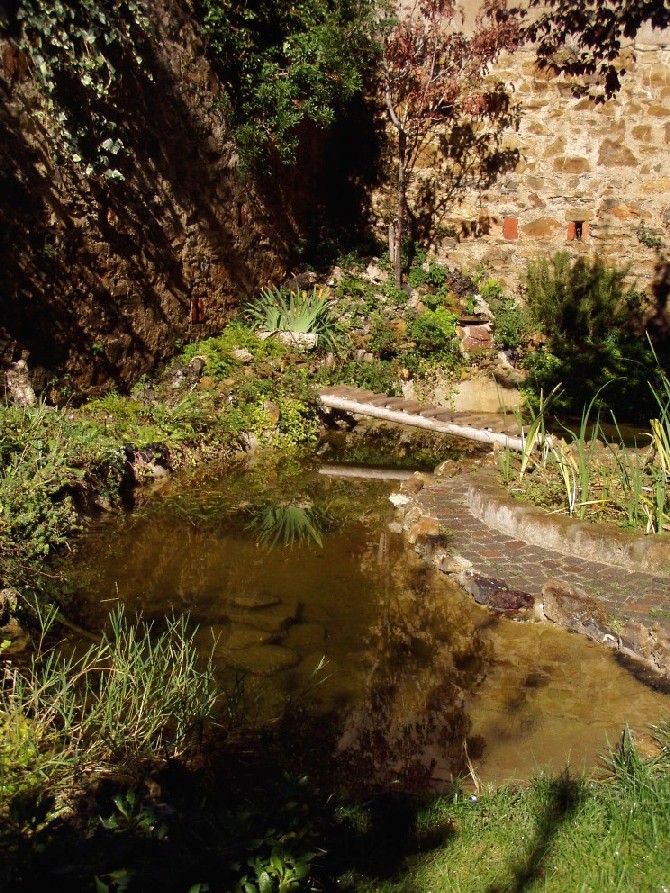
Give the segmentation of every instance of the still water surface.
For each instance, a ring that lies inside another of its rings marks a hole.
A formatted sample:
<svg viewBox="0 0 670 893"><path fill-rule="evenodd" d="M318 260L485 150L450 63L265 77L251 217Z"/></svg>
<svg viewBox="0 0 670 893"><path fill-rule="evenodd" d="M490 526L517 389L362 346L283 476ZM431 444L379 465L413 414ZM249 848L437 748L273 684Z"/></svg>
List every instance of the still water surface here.
<svg viewBox="0 0 670 893"><path fill-rule="evenodd" d="M298 467L281 471L260 465L251 471L209 468L206 477L178 478L138 511L93 530L83 540L70 575L86 604L87 622L102 625L109 609L120 599L131 613L158 620L166 614L188 613L199 626L198 641L205 654L214 645L218 673L227 686L242 672L248 697L261 721L278 717L287 698L301 698L318 717L337 717L339 755L355 773L383 784L440 785L467 768L468 758L483 781L523 780L545 766L560 771L568 761L574 770L596 767L607 742L615 744L626 722L640 732L670 713L668 698L643 686L617 664L607 649L546 625L522 624L499 618L477 605L454 584L410 553L394 529L394 511L388 499L393 483L332 478ZM314 670L325 657L325 666L314 677Z"/></svg>

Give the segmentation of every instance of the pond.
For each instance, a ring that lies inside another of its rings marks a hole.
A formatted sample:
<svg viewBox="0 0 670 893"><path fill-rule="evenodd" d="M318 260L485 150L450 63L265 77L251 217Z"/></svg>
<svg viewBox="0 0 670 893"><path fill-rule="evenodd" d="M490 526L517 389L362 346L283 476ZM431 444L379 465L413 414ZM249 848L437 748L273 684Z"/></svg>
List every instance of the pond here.
<svg viewBox="0 0 670 893"><path fill-rule="evenodd" d="M319 467L287 463L282 469L260 459L252 466L211 467L173 480L135 512L98 526L83 537L69 572L88 626L101 627L111 607L121 601L129 612L157 622L166 615L187 613L199 627L197 639L204 655L213 648L218 675L229 691L243 679L245 710L260 724L278 720L288 703L300 703L324 729L337 729L332 741L340 769L351 781L441 789L471 765L483 781L524 780L546 766L560 771L569 762L574 771L595 767L608 742L616 744L626 723L641 733L668 713L669 699L637 682L604 648L547 625L517 623L493 615L406 547L389 496L397 483L319 473Z"/></svg>

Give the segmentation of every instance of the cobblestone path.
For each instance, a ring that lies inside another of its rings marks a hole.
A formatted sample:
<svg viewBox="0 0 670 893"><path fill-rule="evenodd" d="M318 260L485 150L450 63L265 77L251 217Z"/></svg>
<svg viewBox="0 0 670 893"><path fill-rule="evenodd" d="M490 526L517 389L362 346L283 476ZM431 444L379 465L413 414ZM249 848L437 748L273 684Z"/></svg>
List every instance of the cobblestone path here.
<svg viewBox="0 0 670 893"><path fill-rule="evenodd" d="M431 484L418 494L417 501L427 514L435 518L451 532L450 544L454 552L471 562L475 573L503 581L509 588L522 590L536 596L540 594L544 584L551 580L557 580L580 587L600 601L612 620L631 620L641 622L648 626L656 625L670 635L670 579L593 561L532 545L491 528L471 514L467 501L468 483L466 478L455 477Z"/></svg>

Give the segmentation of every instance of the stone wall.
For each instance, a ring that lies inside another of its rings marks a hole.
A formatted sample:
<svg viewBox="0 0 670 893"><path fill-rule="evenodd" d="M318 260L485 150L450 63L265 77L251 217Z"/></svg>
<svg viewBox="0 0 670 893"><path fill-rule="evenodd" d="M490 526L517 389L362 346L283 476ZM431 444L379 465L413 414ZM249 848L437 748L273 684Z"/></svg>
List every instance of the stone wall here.
<svg viewBox="0 0 670 893"><path fill-rule="evenodd" d="M454 189L453 169L447 168L436 141L422 152L413 177L412 190L417 228L421 241L434 241L438 255L470 271L482 262L513 288L523 275L527 258L567 250L575 254L596 252L621 264L629 264L640 285L647 285L655 272L659 251L644 242L670 242L670 41L667 32L644 32L636 44L623 51L627 73L618 99L597 106L592 99L575 97L569 78L537 70L530 47L502 60L492 75L508 85L516 110L513 121L499 136L497 161L490 161L488 170L456 168L461 181ZM380 190L374 200L380 234L384 232L391 212L387 196Z"/></svg>
<svg viewBox="0 0 670 893"><path fill-rule="evenodd" d="M221 88L205 57L202 40L182 0L163 0L149 5L156 36L145 55L149 77L131 80L127 72L120 75L124 115L122 138L129 151L120 163L126 179L120 183L84 178L73 165L59 163L52 134L47 130L25 58L9 38L0 45L0 215L2 287L0 294L0 362L4 368L26 357L37 387L55 399L67 397L69 392L94 394L113 386L124 390L174 351L176 342L218 331L241 298L284 274L289 246L296 237L296 224L280 190L267 197L240 178L233 149L216 103Z"/></svg>

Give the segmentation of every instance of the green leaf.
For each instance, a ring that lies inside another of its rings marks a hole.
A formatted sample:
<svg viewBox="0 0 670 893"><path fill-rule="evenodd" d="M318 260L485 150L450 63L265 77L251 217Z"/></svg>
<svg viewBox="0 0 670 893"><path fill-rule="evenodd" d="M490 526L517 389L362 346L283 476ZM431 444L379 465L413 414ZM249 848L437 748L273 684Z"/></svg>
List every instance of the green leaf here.
<svg viewBox="0 0 670 893"><path fill-rule="evenodd" d="M269 875L265 870L258 877L258 889L259 893L273 893L273 883Z"/></svg>

